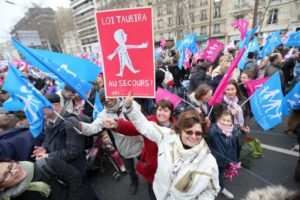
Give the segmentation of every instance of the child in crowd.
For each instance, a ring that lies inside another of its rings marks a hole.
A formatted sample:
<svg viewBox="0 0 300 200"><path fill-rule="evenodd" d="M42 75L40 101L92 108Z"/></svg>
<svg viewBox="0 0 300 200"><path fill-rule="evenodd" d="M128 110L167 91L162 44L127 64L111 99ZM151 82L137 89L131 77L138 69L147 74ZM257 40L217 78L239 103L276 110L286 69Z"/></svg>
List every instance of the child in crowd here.
<svg viewBox="0 0 300 200"><path fill-rule="evenodd" d="M235 128L233 124L233 115L229 111L225 110L217 117L217 122L213 124L209 130L206 138L209 146L213 154L217 161L219 172L219 183L221 188L220 193L229 199L233 199L234 195L226 189L224 187L224 178L225 172L230 162L236 163L238 160L237 154L238 144L238 137L240 133L239 129Z"/></svg>

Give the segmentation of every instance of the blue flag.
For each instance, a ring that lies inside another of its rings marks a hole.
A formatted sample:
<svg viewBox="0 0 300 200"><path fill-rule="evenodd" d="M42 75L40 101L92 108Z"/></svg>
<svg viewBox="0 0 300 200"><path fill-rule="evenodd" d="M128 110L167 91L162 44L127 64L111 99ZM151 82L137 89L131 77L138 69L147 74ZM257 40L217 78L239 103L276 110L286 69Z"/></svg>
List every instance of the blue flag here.
<svg viewBox="0 0 300 200"><path fill-rule="evenodd" d="M280 81L280 77L279 72L276 72L270 79L251 96L250 102L252 111L255 118L258 123L265 131L270 129L278 124L282 121L282 116L285 111L285 103L284 98L281 87Z"/></svg>
<svg viewBox="0 0 300 200"><path fill-rule="evenodd" d="M103 110L103 106L101 102L100 103L99 94L97 91L95 95L95 100L93 113L93 117L94 121L96 119L98 114Z"/></svg>
<svg viewBox="0 0 300 200"><path fill-rule="evenodd" d="M40 57L44 57L49 59L58 66L65 65L67 65L69 70L73 72L81 78L87 81L92 82L96 81L97 77L101 70L101 67L100 67L93 63L87 60L77 57L60 53L49 51L37 49L33 49L29 48L28 49L34 52L40 56Z"/></svg>
<svg viewBox="0 0 300 200"><path fill-rule="evenodd" d="M86 94L90 91L93 86L73 72L69 70L68 65L62 64L63 65L58 65L54 63L51 59L42 56L34 51L23 45L14 38L12 40L14 45L18 51L26 57L28 61L32 63L34 65L40 68L41 71L45 71L45 69L51 73L55 74L60 79L64 82L72 87L72 89L78 93L82 99L87 100Z"/></svg>
<svg viewBox="0 0 300 200"><path fill-rule="evenodd" d="M258 41L256 37L255 36L249 44L248 47L242 57L238 64L238 67L242 70L244 69L247 59L248 53L251 52L259 51L260 49Z"/></svg>
<svg viewBox="0 0 300 200"><path fill-rule="evenodd" d="M182 69L184 59L185 55L185 50L188 49L194 54L198 51L198 50L196 42L196 34L188 34L188 35L183 38L183 39L176 43L176 48L179 52L180 50L180 57L178 61L178 65L179 69Z"/></svg>
<svg viewBox="0 0 300 200"><path fill-rule="evenodd" d="M292 33L289 37L285 45L286 46L296 47L300 47L300 31L299 31Z"/></svg>
<svg viewBox="0 0 300 200"><path fill-rule="evenodd" d="M289 93L285 96L285 100L287 104L288 109L291 110L300 110L300 82L298 82Z"/></svg>
<svg viewBox="0 0 300 200"><path fill-rule="evenodd" d="M23 102L12 94L10 94L10 98L6 100L3 104L3 109L7 111L19 111L24 110L25 106Z"/></svg>
<svg viewBox="0 0 300 200"><path fill-rule="evenodd" d="M259 26L260 25L256 25L253 29L247 31L245 36L244 40L240 41L239 43L239 47L241 48L245 46L248 47L249 43L249 41L254 35L257 30L258 30Z"/></svg>
<svg viewBox="0 0 300 200"><path fill-rule="evenodd" d="M30 126L30 130L33 136L36 137L42 132L43 124L43 113L42 109L46 107L52 108L51 103L36 89L33 86L13 65L10 65L9 70L4 82L2 89L10 93L14 97L18 98L24 105L24 111L27 119L28 119Z"/></svg>
<svg viewBox="0 0 300 200"><path fill-rule="evenodd" d="M266 42L263 48L260 53L263 59L266 55L267 56L272 53L273 53L274 49L281 44L282 44L282 41L280 35L280 30L273 32L272 34L267 37Z"/></svg>

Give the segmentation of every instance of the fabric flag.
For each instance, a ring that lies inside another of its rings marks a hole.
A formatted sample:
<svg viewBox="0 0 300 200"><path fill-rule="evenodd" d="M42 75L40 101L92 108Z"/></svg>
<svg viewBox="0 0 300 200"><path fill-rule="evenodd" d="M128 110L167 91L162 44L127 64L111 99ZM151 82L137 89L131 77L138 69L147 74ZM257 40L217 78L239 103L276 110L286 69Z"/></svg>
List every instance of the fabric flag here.
<svg viewBox="0 0 300 200"><path fill-rule="evenodd" d="M247 49L241 59L238 65L238 66L242 71L244 68L247 60L248 54L249 52L253 52L258 51L260 50L257 38L255 36L249 44Z"/></svg>
<svg viewBox="0 0 300 200"><path fill-rule="evenodd" d="M252 94L256 92L255 91L259 89L269 78L270 77L265 77L267 78L264 78L253 80L248 81L244 83L244 85L247 90L248 97L251 97Z"/></svg>
<svg viewBox="0 0 300 200"><path fill-rule="evenodd" d="M213 95L209 102L209 105L213 106L218 103L221 103L224 93L225 90L228 84L229 80L230 80L235 68L243 55L245 51L245 47L243 47L239 52L237 55L234 59L223 78L216 89L216 90Z"/></svg>
<svg viewBox="0 0 300 200"><path fill-rule="evenodd" d="M280 36L280 32L279 30L272 33L272 34L267 37L266 42L266 43L261 51L260 55L261 55L263 59L264 57L269 55L269 54L273 53L274 49L281 44L282 44L281 38Z"/></svg>
<svg viewBox="0 0 300 200"><path fill-rule="evenodd" d="M254 116L259 125L266 131L272 128L278 124L281 123L284 110L284 97L281 89L280 78L279 72L276 72L267 82L253 94L250 100L251 109Z"/></svg>
<svg viewBox="0 0 300 200"><path fill-rule="evenodd" d="M81 78L87 81L92 82L96 81L98 75L101 71L101 67L98 66L92 62L89 61L84 59L73 56L55 52L37 49L27 48L30 50L34 52L40 56L40 57L44 57L49 59L58 66L65 65L67 65L69 70L76 74L77 75ZM93 57L92 60L94 59Z"/></svg>
<svg viewBox="0 0 300 200"><path fill-rule="evenodd" d="M160 47L164 49L166 46L166 41L163 37L160 41Z"/></svg>
<svg viewBox="0 0 300 200"><path fill-rule="evenodd" d="M196 35L197 34L188 34L188 35L183 38L183 39L176 43L176 48L180 53L180 57L178 61L178 65L179 69L182 69L183 63L184 62L185 50L188 49L194 54L197 52Z"/></svg>
<svg viewBox="0 0 300 200"><path fill-rule="evenodd" d="M285 100L287 104L288 110L300 110L300 82L298 82L289 93L285 96Z"/></svg>
<svg viewBox="0 0 300 200"><path fill-rule="evenodd" d="M216 40L212 39L210 39L207 47L204 51L202 57L204 59L211 62L214 62L217 57L222 50L224 45L220 42Z"/></svg>
<svg viewBox="0 0 300 200"><path fill-rule="evenodd" d="M181 98L168 91L163 89L160 87L159 86L156 92L156 97L155 95L156 102L157 104L160 100L164 99L168 100L173 103L175 109L177 107L182 100Z"/></svg>
<svg viewBox="0 0 300 200"><path fill-rule="evenodd" d="M246 34L244 40L241 40L239 43L240 48L244 47L244 46L248 47L249 43L249 40L253 37L255 33L259 28L259 27L257 24L254 28L246 32Z"/></svg>
<svg viewBox="0 0 300 200"><path fill-rule="evenodd" d="M185 69L187 69L191 67L190 60L190 56L191 58L192 54L189 49L187 49L185 50L185 54L184 65Z"/></svg>
<svg viewBox="0 0 300 200"><path fill-rule="evenodd" d="M38 67L42 71L48 71L56 75L60 79L64 82L72 87L72 89L78 93L82 99L87 100L86 94L90 91L93 86L90 84L85 80L79 77L73 72L69 70L68 65L63 64L61 65L60 66L52 62L52 60L46 57L44 57L31 50L30 49L19 42L14 38L12 40L14 45L18 51L22 54L34 65Z"/></svg>
<svg viewBox="0 0 300 200"><path fill-rule="evenodd" d="M197 46L197 51L194 55L193 57L195 62L196 62L201 59L202 59L202 54L200 49L198 45Z"/></svg>
<svg viewBox="0 0 300 200"><path fill-rule="evenodd" d="M3 104L3 109L9 112L10 111L14 111L12 112L24 110L24 106L25 106L23 102L12 94L10 94L10 98L6 100Z"/></svg>
<svg viewBox="0 0 300 200"><path fill-rule="evenodd" d="M27 119L28 119L30 126L30 130L33 136L36 137L42 132L43 124L43 113L42 109L46 107L51 108L52 106L50 102L36 89L33 86L13 65L10 65L9 70L4 83L2 89L9 92L12 96L18 98L24 105L24 111Z"/></svg>
<svg viewBox="0 0 300 200"><path fill-rule="evenodd" d="M281 39L283 44L286 45L286 41L287 42L289 38L292 33L291 31L287 32Z"/></svg>
<svg viewBox="0 0 300 200"><path fill-rule="evenodd" d="M289 37L285 45L287 46L300 47L300 31L296 31L298 32L295 32L289 35Z"/></svg>
<svg viewBox="0 0 300 200"><path fill-rule="evenodd" d="M95 100L94 104L93 117L94 121L96 119L98 114L103 110L103 106L101 102L100 103L99 94L97 91L95 94Z"/></svg>
<svg viewBox="0 0 300 200"><path fill-rule="evenodd" d="M241 34L241 39L244 39L248 28L249 22L244 19L239 19L231 23L231 27L232 26L235 28L239 29L239 30Z"/></svg>

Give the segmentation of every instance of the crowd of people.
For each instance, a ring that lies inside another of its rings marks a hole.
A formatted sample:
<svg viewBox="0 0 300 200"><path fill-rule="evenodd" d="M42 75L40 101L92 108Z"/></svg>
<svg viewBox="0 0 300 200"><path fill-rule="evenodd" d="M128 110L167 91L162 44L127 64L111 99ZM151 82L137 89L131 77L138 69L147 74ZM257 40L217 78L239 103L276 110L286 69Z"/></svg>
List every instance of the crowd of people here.
<svg viewBox="0 0 300 200"><path fill-rule="evenodd" d="M241 150L251 129L250 122L252 115L245 82L265 77L271 77L276 71L280 73L282 91L286 94L300 79L300 60L298 51L280 46L266 58L260 59L257 52L249 52L243 70L236 68L224 92L222 102L212 107L208 103L237 53L239 49L235 45L223 50L213 64L200 58L190 60L191 68L179 69L177 65L178 55L175 50L165 49L156 63L156 89L160 87L170 91L185 100L176 108L171 101L164 99L157 102L152 99L134 99L131 92L124 98L109 98L105 96L103 79L101 73L96 81L88 99L94 104L97 93L104 109L93 119L93 107L88 103L83 101L69 85L65 85L63 89L57 89L55 81L37 71L33 73L27 69L21 71L52 105L53 109L43 108L44 124L42 133L35 139L30 133L24 112L7 112L1 108L0 121L0 199L101 199L93 189L87 177L88 165L89 149L97 148L94 165L103 169L104 153L109 154L111 160L122 175L127 173L130 177L129 189L132 196L136 194L140 181L147 181L149 193L144 196L152 200L173 199L214 199L220 194L231 200L235 195L226 188L225 176L230 165L239 163ZM291 110L285 132L289 135L297 134L300 123L300 110ZM9 93L1 89L0 94L1 107L9 97ZM165 84L166 71L170 71L174 79L173 84ZM284 196L293 199L299 198L300 194L292 191L286 191ZM295 179L300 182L300 157L295 173ZM1 68L1 86L7 72L7 68ZM244 199L254 199L259 192L254 191ZM300 133L297 140L300 144Z"/></svg>

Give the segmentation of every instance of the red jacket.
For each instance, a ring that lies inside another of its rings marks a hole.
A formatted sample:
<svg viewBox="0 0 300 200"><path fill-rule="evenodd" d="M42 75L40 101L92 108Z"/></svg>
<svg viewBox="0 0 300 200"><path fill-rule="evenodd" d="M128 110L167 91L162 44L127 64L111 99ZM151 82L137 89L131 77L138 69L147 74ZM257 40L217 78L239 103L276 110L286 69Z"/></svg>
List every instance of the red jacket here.
<svg viewBox="0 0 300 200"><path fill-rule="evenodd" d="M141 154L140 158L136 166L136 170L145 178L147 182L152 183L154 179L154 177L157 167L157 159L158 149L157 144L153 142L147 138L143 136L144 140L144 147ZM120 119L116 122L118 122L118 126L116 130L118 133L123 134L129 136L133 136L140 135L140 134L135 128L131 122L123 119ZM149 115L151 116L147 116L148 121L153 121L158 124L157 116L153 115ZM175 120L173 117L172 122L174 125Z"/></svg>

